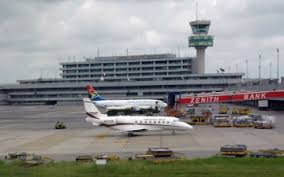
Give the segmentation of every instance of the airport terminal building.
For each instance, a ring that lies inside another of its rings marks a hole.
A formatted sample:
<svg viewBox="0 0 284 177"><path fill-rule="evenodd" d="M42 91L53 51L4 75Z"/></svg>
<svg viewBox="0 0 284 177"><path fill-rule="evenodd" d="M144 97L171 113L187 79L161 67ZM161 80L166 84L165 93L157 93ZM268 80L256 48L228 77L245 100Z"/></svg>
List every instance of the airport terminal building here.
<svg viewBox="0 0 284 177"><path fill-rule="evenodd" d="M205 51L207 47L213 46L214 36L208 34L211 22L207 20L197 20L189 23L193 33L188 39L188 46L196 48L196 57L180 57L173 54L130 55L122 56L99 56L92 58L88 58L81 61L60 63L61 78L53 79L42 78L33 80L19 80L17 84L4 85L0 85L0 104L72 104L81 103L82 97L86 97L87 93L85 88L87 84L93 85L100 95L108 99L130 99L149 98L166 100L169 93L173 92L184 95L189 94L205 92L217 92L227 90L228 88L235 87L241 84L243 73L213 73L209 74L205 73Z"/></svg>
<svg viewBox="0 0 284 177"><path fill-rule="evenodd" d="M61 78L55 79L45 79L43 78L31 80L19 80L17 84L0 85L0 104L73 104L80 103L82 98L88 96L85 88L87 84L92 84L101 96L110 99L133 99L144 98L167 99L168 93L173 92L184 94L218 91L223 91L230 87L235 86L241 82L243 73L227 73L195 74L194 72L195 58L187 57L178 57L174 54L155 54L151 55L138 55L120 56L100 57L88 58L83 61L75 62L66 62L60 63Z"/></svg>

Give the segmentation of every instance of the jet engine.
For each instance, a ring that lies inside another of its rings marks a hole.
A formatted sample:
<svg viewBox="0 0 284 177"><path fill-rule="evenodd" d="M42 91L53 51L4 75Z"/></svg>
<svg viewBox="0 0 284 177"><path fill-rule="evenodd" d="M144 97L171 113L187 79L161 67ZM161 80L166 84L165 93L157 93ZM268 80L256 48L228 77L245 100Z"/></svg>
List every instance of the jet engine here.
<svg viewBox="0 0 284 177"><path fill-rule="evenodd" d="M117 122L116 118L106 117L108 118L105 118L101 119L101 124L108 125L113 125L117 124Z"/></svg>

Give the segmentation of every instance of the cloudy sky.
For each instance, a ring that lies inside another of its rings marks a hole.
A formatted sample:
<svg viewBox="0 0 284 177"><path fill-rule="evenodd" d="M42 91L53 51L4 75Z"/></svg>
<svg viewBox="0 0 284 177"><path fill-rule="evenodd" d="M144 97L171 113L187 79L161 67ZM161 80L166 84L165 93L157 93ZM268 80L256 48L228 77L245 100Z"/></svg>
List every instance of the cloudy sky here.
<svg viewBox="0 0 284 177"><path fill-rule="evenodd" d="M187 48L187 37L192 33L188 23L195 19L196 0L69 0L20 0L0 0L0 83L12 83L20 79L32 79L42 77L59 77L59 62L81 60L85 57L93 57L97 55L97 49L100 48L100 55L125 55L127 47L130 54L171 53L176 53L179 47L182 56L195 56L195 50ZM272 77L276 77L276 48L280 48L280 74L284 76L284 57L283 53L284 47L284 0L198 0L198 19L211 19L210 33L215 36L214 47L208 48L206 52L206 73L216 72L216 69L221 67L232 72L245 72L245 60L248 60L249 72L249 77L258 77L258 56L261 52L262 60L262 76L269 77L269 67L272 62Z"/></svg>

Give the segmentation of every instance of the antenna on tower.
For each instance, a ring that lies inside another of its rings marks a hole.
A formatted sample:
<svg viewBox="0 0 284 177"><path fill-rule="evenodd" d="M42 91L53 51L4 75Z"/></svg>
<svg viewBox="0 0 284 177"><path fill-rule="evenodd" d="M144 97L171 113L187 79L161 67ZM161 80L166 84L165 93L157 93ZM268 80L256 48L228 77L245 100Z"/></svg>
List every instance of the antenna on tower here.
<svg viewBox="0 0 284 177"><path fill-rule="evenodd" d="M196 20L198 20L198 1L196 0Z"/></svg>

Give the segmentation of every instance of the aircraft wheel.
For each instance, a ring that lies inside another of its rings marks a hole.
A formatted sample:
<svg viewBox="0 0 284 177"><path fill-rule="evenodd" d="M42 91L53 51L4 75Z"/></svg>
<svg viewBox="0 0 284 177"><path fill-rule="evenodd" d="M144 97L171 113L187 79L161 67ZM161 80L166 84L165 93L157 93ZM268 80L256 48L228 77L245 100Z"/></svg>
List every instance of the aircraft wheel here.
<svg viewBox="0 0 284 177"><path fill-rule="evenodd" d="M128 132L128 137L132 137L134 134L132 132Z"/></svg>

